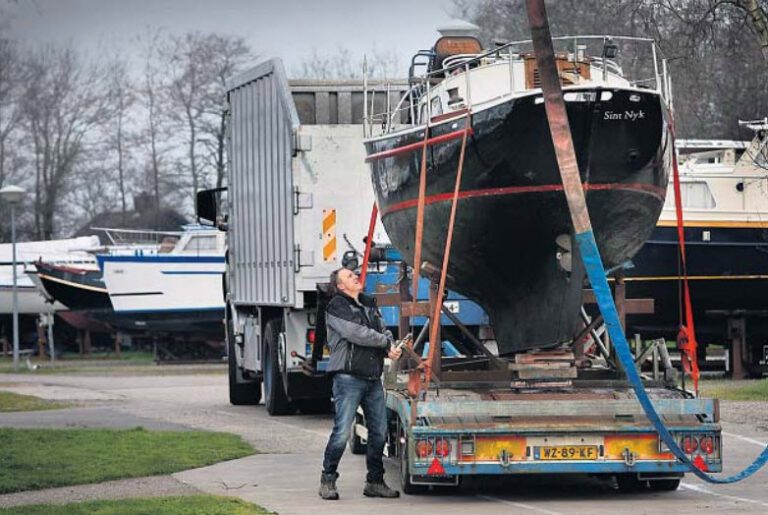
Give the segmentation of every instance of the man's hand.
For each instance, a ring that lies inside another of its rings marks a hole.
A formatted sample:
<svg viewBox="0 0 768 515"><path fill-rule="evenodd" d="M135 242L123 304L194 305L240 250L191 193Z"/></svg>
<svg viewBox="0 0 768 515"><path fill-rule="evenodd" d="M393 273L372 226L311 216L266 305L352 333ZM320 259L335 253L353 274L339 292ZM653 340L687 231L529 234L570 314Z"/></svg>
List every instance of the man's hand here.
<svg viewBox="0 0 768 515"><path fill-rule="evenodd" d="M402 349L396 346L391 346L388 352L388 356L391 360L395 360L399 359L402 354Z"/></svg>

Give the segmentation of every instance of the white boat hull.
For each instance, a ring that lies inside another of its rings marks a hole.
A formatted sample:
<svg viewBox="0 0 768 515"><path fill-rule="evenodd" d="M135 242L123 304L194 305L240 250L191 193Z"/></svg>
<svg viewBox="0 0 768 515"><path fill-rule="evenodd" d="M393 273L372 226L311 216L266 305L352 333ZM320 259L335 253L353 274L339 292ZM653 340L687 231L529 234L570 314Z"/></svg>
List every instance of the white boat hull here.
<svg viewBox="0 0 768 515"><path fill-rule="evenodd" d="M225 266L223 257L194 257L163 255L156 256L119 256L105 257L101 262L103 276L115 313L148 312L182 312L224 310L224 302L222 284L222 276Z"/></svg>

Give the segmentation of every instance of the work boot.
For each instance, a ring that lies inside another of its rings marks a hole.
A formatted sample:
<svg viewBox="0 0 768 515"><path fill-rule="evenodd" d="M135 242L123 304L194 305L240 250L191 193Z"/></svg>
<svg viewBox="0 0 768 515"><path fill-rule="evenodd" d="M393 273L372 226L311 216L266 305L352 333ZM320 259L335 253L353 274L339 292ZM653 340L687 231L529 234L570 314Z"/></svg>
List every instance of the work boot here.
<svg viewBox="0 0 768 515"><path fill-rule="evenodd" d="M325 500L338 500L339 496L336 485L337 473L326 474L322 472L321 477L320 488L318 493L321 498Z"/></svg>
<svg viewBox="0 0 768 515"><path fill-rule="evenodd" d="M375 482L366 482L364 489L363 494L368 497L397 498L400 496L400 492L389 487L383 480Z"/></svg>

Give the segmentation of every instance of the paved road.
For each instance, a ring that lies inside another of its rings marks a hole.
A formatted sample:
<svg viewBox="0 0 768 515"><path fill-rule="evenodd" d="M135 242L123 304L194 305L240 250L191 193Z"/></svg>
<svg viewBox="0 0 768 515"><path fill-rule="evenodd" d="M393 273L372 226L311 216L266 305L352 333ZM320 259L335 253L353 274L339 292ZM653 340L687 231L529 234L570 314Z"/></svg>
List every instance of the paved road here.
<svg viewBox="0 0 768 515"><path fill-rule="evenodd" d="M115 377L33 376L0 376L0 388L59 399L82 400L82 407L54 412L0 415L0 426L40 426L103 425L107 420L110 427L132 427L136 425L161 429L197 428L233 432L241 435L264 453L242 459L177 474L176 478L206 492L237 496L262 505L283 515L308 513L359 514L369 510L394 509L401 513L440 514L467 513L479 514L504 512L557 514L673 513L677 515L699 513L768 513L768 470L736 485L708 485L688 475L678 492L628 495L615 491L610 484L586 477L519 477L501 481L485 480L453 493L437 492L421 496L406 496L397 500L370 500L361 495L364 459L347 453L342 461L340 484L342 500L334 503L320 501L316 494L322 452L331 424L330 416L269 417L263 407L234 407L227 403L226 377L222 375ZM723 403L723 423L726 453L726 472L742 468L757 455L768 438L768 402L756 403ZM392 463L388 463L388 479L398 484L398 475Z"/></svg>

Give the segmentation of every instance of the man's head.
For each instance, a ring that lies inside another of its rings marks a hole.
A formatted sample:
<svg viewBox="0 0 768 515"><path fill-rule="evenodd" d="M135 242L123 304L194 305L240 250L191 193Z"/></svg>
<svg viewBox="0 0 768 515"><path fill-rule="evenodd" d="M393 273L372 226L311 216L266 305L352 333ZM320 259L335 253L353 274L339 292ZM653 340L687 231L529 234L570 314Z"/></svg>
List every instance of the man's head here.
<svg viewBox="0 0 768 515"><path fill-rule="evenodd" d="M361 291L363 290L363 286L357 274L350 270L345 268L341 268L332 272L330 279L331 285L335 293L343 293L351 297L356 299Z"/></svg>

